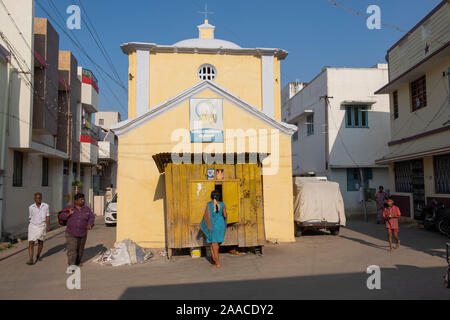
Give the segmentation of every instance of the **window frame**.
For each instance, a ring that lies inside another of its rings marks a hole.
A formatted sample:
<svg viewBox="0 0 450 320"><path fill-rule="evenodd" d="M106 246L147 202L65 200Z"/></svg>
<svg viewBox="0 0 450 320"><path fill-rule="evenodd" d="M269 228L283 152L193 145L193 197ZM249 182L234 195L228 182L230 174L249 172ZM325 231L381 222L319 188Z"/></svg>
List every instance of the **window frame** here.
<svg viewBox="0 0 450 320"><path fill-rule="evenodd" d="M314 114L309 114L306 119L307 131L307 136L313 136L315 134L314 121Z"/></svg>
<svg viewBox="0 0 450 320"><path fill-rule="evenodd" d="M41 186L44 187L49 187L49 166L50 162L49 158L43 157L42 160L42 177Z"/></svg>
<svg viewBox="0 0 450 320"><path fill-rule="evenodd" d="M450 194L450 188L448 185L445 190L441 188L441 183L440 179L437 179L438 174L438 163L441 159L450 163L450 154L445 154L447 155L434 156L433 159L434 170L434 175L435 193L438 194L443 194L447 195ZM447 172L447 175L450 175L448 172L450 171L446 168L443 169L443 171ZM447 179L447 183L450 184L450 176L448 176Z"/></svg>
<svg viewBox="0 0 450 320"><path fill-rule="evenodd" d="M428 106L427 95L427 90L426 75L424 75L419 78L411 82L409 86L410 88L411 110L411 112L415 112ZM417 106L416 103L417 99L423 99L420 106ZM422 91L418 90L422 89Z"/></svg>
<svg viewBox="0 0 450 320"><path fill-rule="evenodd" d="M394 119L398 119L399 117L399 104L398 95L398 91L394 91L393 94L393 113Z"/></svg>
<svg viewBox="0 0 450 320"><path fill-rule="evenodd" d="M370 183L370 180L373 180L373 168L361 168L363 172L363 177L361 177L360 168L347 168L346 172L347 174L347 192L357 192L360 190L356 188L355 183L358 183L359 186L364 188L368 188ZM355 176L356 174L357 178L355 180ZM352 184L350 184L350 181L352 181ZM352 180L350 177L353 176Z"/></svg>
<svg viewBox="0 0 450 320"><path fill-rule="evenodd" d="M23 167L24 157L24 153L19 151L14 151L13 162L13 187L23 187L23 171L24 165Z"/></svg>
<svg viewBox="0 0 450 320"><path fill-rule="evenodd" d="M200 66L197 70L197 77L202 81L214 81L217 79L218 73L216 67L215 68L212 64L208 64L208 63Z"/></svg>
<svg viewBox="0 0 450 320"><path fill-rule="evenodd" d="M351 128L368 129L369 127L369 109L368 105L345 105L345 120L346 128ZM357 119L355 116L357 110ZM351 122L351 124L348 123ZM365 122L365 124L362 123Z"/></svg>

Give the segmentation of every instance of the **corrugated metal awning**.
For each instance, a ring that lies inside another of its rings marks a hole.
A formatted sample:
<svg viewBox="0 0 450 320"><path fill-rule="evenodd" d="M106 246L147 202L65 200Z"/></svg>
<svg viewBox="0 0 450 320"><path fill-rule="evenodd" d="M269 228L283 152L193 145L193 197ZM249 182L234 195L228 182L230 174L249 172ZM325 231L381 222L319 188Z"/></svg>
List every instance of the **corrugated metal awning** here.
<svg viewBox="0 0 450 320"><path fill-rule="evenodd" d="M271 154L256 153L228 154L191 154L193 153L182 154L163 153L152 156L157 166L160 173L164 173L167 165L171 163L188 164L233 164L252 163L256 163L261 164L263 160ZM222 162L217 163L216 159L223 159ZM232 163L226 160L228 159L233 159Z"/></svg>

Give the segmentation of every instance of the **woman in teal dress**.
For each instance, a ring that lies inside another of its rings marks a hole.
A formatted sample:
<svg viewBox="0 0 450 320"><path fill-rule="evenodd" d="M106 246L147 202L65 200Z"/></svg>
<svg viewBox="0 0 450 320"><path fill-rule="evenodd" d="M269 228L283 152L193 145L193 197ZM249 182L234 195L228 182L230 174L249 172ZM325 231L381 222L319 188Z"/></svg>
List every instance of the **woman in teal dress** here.
<svg viewBox="0 0 450 320"><path fill-rule="evenodd" d="M220 264L219 253L220 244L224 242L225 235L227 224L227 218L226 207L224 203L220 202L220 193L217 191L213 191L211 195L212 201L207 204L205 211L204 217L202 221L200 226L203 233L205 234L207 243L211 245L211 251L212 259L214 263L213 267L220 268Z"/></svg>

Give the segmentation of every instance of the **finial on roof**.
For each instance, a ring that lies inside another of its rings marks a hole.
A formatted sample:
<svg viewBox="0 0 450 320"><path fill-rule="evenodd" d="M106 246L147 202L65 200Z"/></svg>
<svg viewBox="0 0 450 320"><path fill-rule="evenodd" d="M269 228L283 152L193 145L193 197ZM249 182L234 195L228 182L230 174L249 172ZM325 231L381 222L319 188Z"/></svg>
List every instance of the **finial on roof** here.
<svg viewBox="0 0 450 320"><path fill-rule="evenodd" d="M209 24L208 18L208 14L214 14L214 12L209 12L207 6L207 4L205 4L205 11L201 11L198 13L205 14L205 17L204 24L198 26L199 34L199 38L202 39L214 39L214 32L215 28L213 25Z"/></svg>
<svg viewBox="0 0 450 320"><path fill-rule="evenodd" d="M208 24L208 14L216 14L213 12L209 12L208 9L207 3L205 3L205 11L199 11L200 14L204 14L205 16L205 20L204 18L205 24Z"/></svg>

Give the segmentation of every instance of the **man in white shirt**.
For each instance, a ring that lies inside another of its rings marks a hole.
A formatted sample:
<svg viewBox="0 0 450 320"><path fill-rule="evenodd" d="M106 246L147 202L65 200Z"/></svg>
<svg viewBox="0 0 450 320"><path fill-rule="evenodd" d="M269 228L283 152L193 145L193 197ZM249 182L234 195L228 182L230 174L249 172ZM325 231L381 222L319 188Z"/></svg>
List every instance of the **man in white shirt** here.
<svg viewBox="0 0 450 320"><path fill-rule="evenodd" d="M37 241L38 243L38 249L36 262L41 260L41 255L43 248L44 240L46 233L50 231L50 221L49 206L45 203L42 202L42 193L36 193L34 197L35 203L29 207L29 216L30 222L28 230L29 252L29 261L26 263L29 265L34 265L34 248Z"/></svg>

